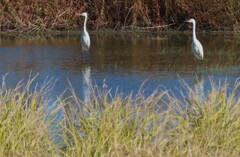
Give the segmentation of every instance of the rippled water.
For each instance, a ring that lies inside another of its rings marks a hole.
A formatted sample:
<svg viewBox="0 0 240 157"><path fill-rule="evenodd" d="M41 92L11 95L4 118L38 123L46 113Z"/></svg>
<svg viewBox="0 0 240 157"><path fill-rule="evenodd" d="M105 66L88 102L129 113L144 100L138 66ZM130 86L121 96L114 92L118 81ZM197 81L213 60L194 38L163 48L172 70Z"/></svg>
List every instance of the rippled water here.
<svg viewBox="0 0 240 157"><path fill-rule="evenodd" d="M91 46L89 54L81 52L80 39L79 34L63 35L33 36L1 36L0 41L0 75L4 75L8 72L7 81L7 85L14 86L20 79L28 80L30 72L33 74L40 73L35 82L42 83L48 77L53 77L57 80L54 90L54 94L58 94L64 91L69 85L67 79L69 79L77 94L84 99L88 95L84 82L84 76L96 83L99 87L103 86L104 79L108 88L115 92L116 88L121 92L127 94L131 92L136 93L139 89L142 83L146 80L144 94L148 95L159 86L163 86L177 94L182 87L179 79L185 80L191 87L200 86L203 92L207 92L210 87L209 77L218 82L219 80L226 81L232 86L240 75L240 38L230 34L214 34L206 33L197 35L203 46L204 50L204 61L196 61L191 51L191 34L182 33L174 34L159 34L155 33L149 34L132 34L91 33Z"/></svg>

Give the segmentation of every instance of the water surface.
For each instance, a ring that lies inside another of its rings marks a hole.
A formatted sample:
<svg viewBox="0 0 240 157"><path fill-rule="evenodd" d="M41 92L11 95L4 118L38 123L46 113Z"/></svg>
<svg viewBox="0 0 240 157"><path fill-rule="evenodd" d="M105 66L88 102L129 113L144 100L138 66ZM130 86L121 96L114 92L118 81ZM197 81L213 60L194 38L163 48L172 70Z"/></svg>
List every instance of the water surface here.
<svg viewBox="0 0 240 157"><path fill-rule="evenodd" d="M192 87L200 85L204 94L211 88L209 78L212 78L215 82L228 80L229 85L229 89L233 86L240 73L240 39L234 35L228 34L212 34L206 33L197 35L203 46L204 50L204 61L197 61L191 51L191 34L186 33L172 34L161 34L155 33L149 34L132 34L90 33L91 37L91 44L90 53L81 53L80 34L62 35L34 36L1 36L0 39L0 75L4 76L7 72L7 86L14 86L22 78L25 82L29 77L30 71L33 75L39 73L39 75L34 82L41 83L48 77L53 77L57 80L54 90L54 95L59 94L65 90L69 85L68 81L69 79L78 96L84 99L88 95L84 81L84 76L94 82L101 88L104 80L108 88L114 93L116 89L121 92L127 95L131 92L137 93L143 81L146 81L143 94L147 96L153 92L158 86L163 86L178 96L178 90L183 88L179 79L183 79Z"/></svg>

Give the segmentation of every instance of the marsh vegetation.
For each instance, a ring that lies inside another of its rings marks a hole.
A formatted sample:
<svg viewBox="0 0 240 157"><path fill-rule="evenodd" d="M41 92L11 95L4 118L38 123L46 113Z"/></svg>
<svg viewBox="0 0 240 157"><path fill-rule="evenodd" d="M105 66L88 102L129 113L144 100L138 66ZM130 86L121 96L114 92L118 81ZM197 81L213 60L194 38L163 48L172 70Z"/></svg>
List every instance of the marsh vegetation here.
<svg viewBox="0 0 240 157"><path fill-rule="evenodd" d="M88 101L84 101L77 97L73 89L69 87L68 91L72 94L67 97L63 94L58 96L49 109L49 103L51 99L48 96L51 91L54 80L50 78L43 86L31 88L32 84L35 80L31 80L26 84L20 82L15 88L9 88L3 83L0 89L0 120L0 141L0 156L111 156L207 156L239 156L240 152L240 137L239 133L240 129L240 106L239 91L240 83L237 79L233 88L229 90L227 84L223 82L219 83L212 81L212 87L210 92L204 94L204 99L201 100L195 93L196 89L190 88L187 83L182 80L182 84L188 95L182 94L181 98L173 96L170 91L154 92L148 97L142 96L141 89L137 95L130 95L125 97L120 93L113 95L106 91L103 91L91 85L90 93ZM61 118L57 120L55 118L60 112Z"/></svg>
<svg viewBox="0 0 240 157"><path fill-rule="evenodd" d="M240 6L240 2L237 0L215 0L211 1L203 0L195 0L191 1L183 0L134 0L130 1L112 0L92 0L94 1L85 0L81 1L77 0L59 0L55 1L41 0L37 0L31 1L27 0L15 1L4 0L0 2L0 15L1 30L14 30L20 32L40 32L48 30L66 30L79 29L83 22L76 14L77 13L88 11L89 15L89 28L93 30L112 29L116 30L137 29L141 27L150 28L147 30L167 30L171 29L178 30L183 21L189 18L195 18L198 22L198 27L205 30L232 31L239 32Z"/></svg>

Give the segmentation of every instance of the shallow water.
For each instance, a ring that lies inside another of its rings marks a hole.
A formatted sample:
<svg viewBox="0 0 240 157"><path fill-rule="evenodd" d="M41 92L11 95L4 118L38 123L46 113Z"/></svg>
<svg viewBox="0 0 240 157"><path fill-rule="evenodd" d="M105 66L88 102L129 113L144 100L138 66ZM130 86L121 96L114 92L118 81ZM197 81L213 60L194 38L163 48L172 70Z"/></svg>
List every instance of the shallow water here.
<svg viewBox="0 0 240 157"><path fill-rule="evenodd" d="M0 75L4 76L8 72L6 81L8 86L14 86L21 78L25 81L29 79L30 72L34 75L38 73L40 75L36 78L35 83L42 83L48 77L53 77L57 80L54 90L54 95L62 93L69 85L68 80L70 81L76 92L82 99L86 99L88 92L84 79L84 75L89 80L93 80L101 89L104 79L107 86L114 94L117 88L118 91L127 95L131 92L137 93L144 80L145 82L143 94L147 96L153 92L157 87L162 86L171 91L177 96L182 88L181 79L185 80L191 87L198 86L202 93L206 93L211 87L209 77L217 83L220 79L223 83L226 80L229 85L229 91L234 84L236 80L240 75L240 38L230 34L214 34L206 33L197 35L203 46L204 50L204 61L197 61L191 51L191 34L182 33L176 34L159 34L155 33L149 34L133 34L129 35L123 34L117 34L91 33L91 46L89 54L81 52L80 38L78 34L65 35L31 36L1 36L0 41Z"/></svg>

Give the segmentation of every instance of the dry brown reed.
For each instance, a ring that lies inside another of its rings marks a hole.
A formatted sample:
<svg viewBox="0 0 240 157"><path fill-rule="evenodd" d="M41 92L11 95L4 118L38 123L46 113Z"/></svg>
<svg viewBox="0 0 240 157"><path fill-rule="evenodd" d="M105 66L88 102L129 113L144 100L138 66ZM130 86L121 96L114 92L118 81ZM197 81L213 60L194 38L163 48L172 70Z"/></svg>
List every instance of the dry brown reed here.
<svg viewBox="0 0 240 157"><path fill-rule="evenodd" d="M203 0L195 0L191 1L183 0L134 0L130 1L124 0L81 0L58 0L54 1L42 0L24 0L18 1L2 0L0 3L0 15L1 30L13 30L23 32L40 32L48 30L67 30L78 29L82 26L83 20L75 14L86 10L89 14L88 28L92 30L112 29L117 30L128 27L125 26L146 27L153 27L161 25L166 25L174 23L176 25L169 25L173 28L177 28L185 19L194 18L198 21L198 25L201 29L216 30L224 30L239 31L240 7L240 1L236 0L215 0L211 1Z"/></svg>

